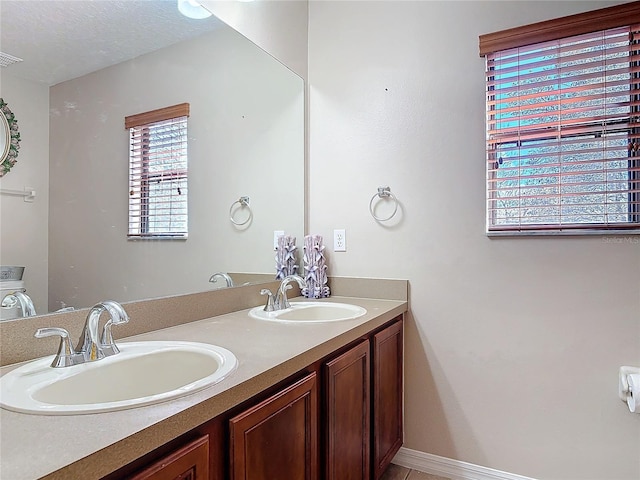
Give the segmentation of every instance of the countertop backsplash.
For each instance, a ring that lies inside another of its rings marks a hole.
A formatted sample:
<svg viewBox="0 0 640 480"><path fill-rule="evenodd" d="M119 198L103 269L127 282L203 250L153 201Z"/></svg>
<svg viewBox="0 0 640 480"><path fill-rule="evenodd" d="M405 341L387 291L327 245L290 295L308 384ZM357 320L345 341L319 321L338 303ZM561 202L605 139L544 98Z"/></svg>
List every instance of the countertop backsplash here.
<svg viewBox="0 0 640 480"><path fill-rule="evenodd" d="M280 282L274 280L273 282L247 285L226 289L219 289L191 294L164 297L124 303L122 304L130 318L129 323L112 328L115 340L254 307L265 302L265 297L260 295L260 289L267 288L275 292ZM58 327L67 329L74 345L81 334L89 308L69 312L49 314L0 322L0 367L57 353L59 339L54 337L39 339L33 337L36 330L45 327ZM333 295L340 296L382 299L408 301L408 280L343 277L330 277L329 282ZM299 286L291 284L294 290L289 293L289 299L300 295ZM112 300L119 300L103 298L95 301Z"/></svg>

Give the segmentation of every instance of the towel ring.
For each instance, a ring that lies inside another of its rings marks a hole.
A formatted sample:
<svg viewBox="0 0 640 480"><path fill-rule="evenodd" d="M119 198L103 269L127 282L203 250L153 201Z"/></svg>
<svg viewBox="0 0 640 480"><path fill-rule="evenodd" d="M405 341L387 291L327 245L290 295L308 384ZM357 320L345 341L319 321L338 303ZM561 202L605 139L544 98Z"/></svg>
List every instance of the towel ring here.
<svg viewBox="0 0 640 480"><path fill-rule="evenodd" d="M390 187L378 187L378 191L371 199L369 205L369 209L372 216L376 221L382 222L387 221L394 217L397 212L398 208L398 201L396 197L391 193ZM394 210L389 216L384 218L376 216L373 209L373 203L376 197L381 198L391 198L394 202Z"/></svg>
<svg viewBox="0 0 640 480"><path fill-rule="evenodd" d="M247 224L251 220L252 216L252 211L249 205L250 199L248 196L243 196L239 198L239 199L232 203L229 212L229 216L230 220L234 225L241 226ZM234 218L233 213L234 205L239 204L241 208L245 207L249 210L249 214L246 219L242 222L236 221Z"/></svg>

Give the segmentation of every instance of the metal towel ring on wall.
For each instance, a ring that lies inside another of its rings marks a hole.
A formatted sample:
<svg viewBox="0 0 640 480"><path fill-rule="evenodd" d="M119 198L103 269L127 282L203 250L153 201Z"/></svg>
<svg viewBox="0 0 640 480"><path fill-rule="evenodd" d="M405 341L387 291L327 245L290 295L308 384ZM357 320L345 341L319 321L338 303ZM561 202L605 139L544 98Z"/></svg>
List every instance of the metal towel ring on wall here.
<svg viewBox="0 0 640 480"><path fill-rule="evenodd" d="M232 203L229 212L229 216L230 220L234 225L241 226L247 224L252 218L253 214L249 204L250 200L249 196L243 196L239 198L239 199ZM239 204L241 209L245 207L249 210L249 214L245 221L239 222L234 219L233 213L234 205Z"/></svg>
<svg viewBox="0 0 640 480"><path fill-rule="evenodd" d="M382 222L387 221L394 217L397 212L398 208L398 201L396 197L391 193L390 187L378 187L378 191L371 199L369 205L369 209L372 216L376 221ZM394 207L393 212L389 216L384 218L376 216L373 209L373 203L376 197L381 199L390 198L394 201Z"/></svg>

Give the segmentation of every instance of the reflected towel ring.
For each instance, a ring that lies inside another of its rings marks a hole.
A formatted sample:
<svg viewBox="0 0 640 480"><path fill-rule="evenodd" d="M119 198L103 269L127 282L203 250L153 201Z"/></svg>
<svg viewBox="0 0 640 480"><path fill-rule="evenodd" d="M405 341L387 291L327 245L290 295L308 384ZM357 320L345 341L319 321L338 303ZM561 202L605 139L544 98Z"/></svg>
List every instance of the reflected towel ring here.
<svg viewBox="0 0 640 480"><path fill-rule="evenodd" d="M252 211L249 205L250 199L248 196L243 196L239 198L239 199L232 203L229 212L229 216L230 220L234 225L241 226L247 224L252 218ZM245 221L239 222L234 219L233 213L234 205L239 204L241 208L245 207L249 210L249 214Z"/></svg>
<svg viewBox="0 0 640 480"><path fill-rule="evenodd" d="M376 221L382 222L387 221L394 217L397 212L398 208L398 201L396 197L391 193L390 187L378 187L378 191L371 199L369 205L369 209L372 216ZM394 202L394 208L392 213L388 217L382 218L375 215L373 208L373 203L376 197L381 198L391 198Z"/></svg>

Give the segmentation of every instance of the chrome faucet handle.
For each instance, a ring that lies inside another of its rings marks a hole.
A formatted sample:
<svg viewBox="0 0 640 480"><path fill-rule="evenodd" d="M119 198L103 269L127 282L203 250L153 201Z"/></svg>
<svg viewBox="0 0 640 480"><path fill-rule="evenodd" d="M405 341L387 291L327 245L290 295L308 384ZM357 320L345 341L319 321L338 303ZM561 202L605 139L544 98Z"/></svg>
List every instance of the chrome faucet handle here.
<svg viewBox="0 0 640 480"><path fill-rule="evenodd" d="M129 318L123 307L117 302L108 300L101 303L110 316L109 320L104 324L100 343L105 356L113 355L119 353L119 350L113 338L111 330L111 326L128 323Z"/></svg>
<svg viewBox="0 0 640 480"><path fill-rule="evenodd" d="M59 367L65 367L77 364L78 357L71 343L68 331L62 328L50 327L52 328L42 328L37 330L34 335L37 338L43 338L53 336L60 336L60 342L58 351L50 367L58 368Z"/></svg>
<svg viewBox="0 0 640 480"><path fill-rule="evenodd" d="M260 295L267 295L267 302L264 308L262 309L266 312L271 312L275 310L274 303L274 297L272 293L269 289L261 289L260 291Z"/></svg>

